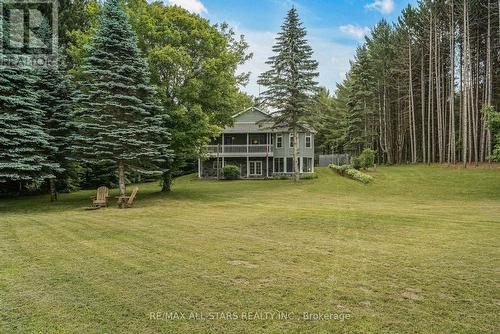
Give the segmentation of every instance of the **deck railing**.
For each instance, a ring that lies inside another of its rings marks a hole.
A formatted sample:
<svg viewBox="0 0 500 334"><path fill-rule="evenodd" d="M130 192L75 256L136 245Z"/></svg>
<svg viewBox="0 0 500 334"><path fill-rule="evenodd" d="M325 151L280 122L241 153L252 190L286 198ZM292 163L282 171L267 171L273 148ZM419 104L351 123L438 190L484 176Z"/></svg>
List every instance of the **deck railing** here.
<svg viewBox="0 0 500 334"><path fill-rule="evenodd" d="M261 144L259 145L208 145L208 152L211 153L216 154L217 152L221 154L263 154L272 152L272 145L268 144Z"/></svg>

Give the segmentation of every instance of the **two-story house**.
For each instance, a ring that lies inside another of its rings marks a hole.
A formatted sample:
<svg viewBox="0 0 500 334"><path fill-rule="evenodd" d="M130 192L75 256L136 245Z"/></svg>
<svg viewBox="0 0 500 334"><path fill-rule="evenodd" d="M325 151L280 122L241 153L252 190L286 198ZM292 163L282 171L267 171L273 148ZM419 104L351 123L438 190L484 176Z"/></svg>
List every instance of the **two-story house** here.
<svg viewBox="0 0 500 334"><path fill-rule="evenodd" d="M212 178L222 174L222 168L226 165L235 165L239 167L241 178L262 178L293 173L293 135L288 130L273 128L273 121L271 116L257 108L252 107L233 116L234 120L233 126L225 128L220 137L214 140L208 147L209 159L198 161L198 177L203 178ZM314 173L314 130L304 128L299 131L298 137L299 153L299 164L301 173Z"/></svg>

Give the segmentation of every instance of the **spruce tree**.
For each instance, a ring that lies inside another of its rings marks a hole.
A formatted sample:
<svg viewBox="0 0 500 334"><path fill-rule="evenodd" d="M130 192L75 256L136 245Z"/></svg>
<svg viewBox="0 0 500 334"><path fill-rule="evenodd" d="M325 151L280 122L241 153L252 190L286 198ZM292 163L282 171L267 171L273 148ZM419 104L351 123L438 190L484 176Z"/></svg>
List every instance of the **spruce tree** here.
<svg viewBox="0 0 500 334"><path fill-rule="evenodd" d="M34 69L27 67L13 67L6 60L5 55L0 55L0 82L0 183L5 190L14 184L21 192L25 185L35 182L41 182L46 179L53 177L52 171L58 168L58 164L49 160L50 155L54 153L55 149L51 144L51 139L44 129L44 110L39 107L38 103L39 96L36 85L38 78ZM2 24L3 17L0 17L0 24Z"/></svg>
<svg viewBox="0 0 500 334"><path fill-rule="evenodd" d="M125 165L132 166L144 172L154 172L157 167L156 162L166 153L165 136L167 135L154 102L154 91L149 82L149 75L146 63L138 49L136 35L132 30L126 13L118 0L108 0L103 7L100 18L100 24L92 41L87 48L82 68L82 79L77 100L76 120L77 134L74 138L75 143L72 149L87 163L104 163L111 162L118 165L120 194L125 195Z"/></svg>
<svg viewBox="0 0 500 334"><path fill-rule="evenodd" d="M298 130L303 127L308 114L307 104L310 98L317 90L317 83L315 79L318 75L317 71L318 63L312 59L313 52L306 38L306 31L299 19L296 8L292 8L288 13L284 23L273 47L274 56L270 57L266 63L271 65L271 69L260 76L259 83L267 88L262 94L265 100L274 110L274 127L286 127L293 135L293 145L294 177L295 181L299 181L298 142Z"/></svg>
<svg viewBox="0 0 500 334"><path fill-rule="evenodd" d="M57 199L57 186L66 190L71 188L70 174L75 171L75 165L68 159L69 153L71 129L71 115L73 110L72 91L70 87L70 80L65 71L64 62L62 58L62 52L58 52L58 62L50 66L45 67L39 70L38 75L38 79L39 107L45 112L44 119L44 128L51 138L50 144L55 148L55 153L50 156L51 161L60 165L54 172L55 177L49 179L49 185L51 196L51 201Z"/></svg>

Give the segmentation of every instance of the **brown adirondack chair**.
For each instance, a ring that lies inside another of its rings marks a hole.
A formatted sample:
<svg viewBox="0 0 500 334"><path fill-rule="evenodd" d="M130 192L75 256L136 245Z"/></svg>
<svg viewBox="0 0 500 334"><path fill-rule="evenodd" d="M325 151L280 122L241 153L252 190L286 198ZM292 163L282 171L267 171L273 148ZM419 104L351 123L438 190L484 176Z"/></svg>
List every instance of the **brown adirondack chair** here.
<svg viewBox="0 0 500 334"><path fill-rule="evenodd" d="M107 207L108 205L109 194L109 190L106 186L102 186L97 189L97 191L96 196L92 196L91 198L92 202L92 207L94 208Z"/></svg>
<svg viewBox="0 0 500 334"><path fill-rule="evenodd" d="M138 187L134 187L134 188L130 196L118 196L118 206L121 208L132 208L135 204L135 200L137 193L139 189Z"/></svg>

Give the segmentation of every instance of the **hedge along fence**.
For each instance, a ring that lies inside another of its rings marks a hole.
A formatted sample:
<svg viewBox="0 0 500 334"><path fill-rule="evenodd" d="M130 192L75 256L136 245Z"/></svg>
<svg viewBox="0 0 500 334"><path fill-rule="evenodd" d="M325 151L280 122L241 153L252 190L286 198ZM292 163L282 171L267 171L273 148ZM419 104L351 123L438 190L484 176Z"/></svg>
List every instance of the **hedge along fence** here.
<svg viewBox="0 0 500 334"><path fill-rule="evenodd" d="M350 165L344 165L340 166L332 164L328 166L330 168L339 174L339 175L348 177L366 184L373 181L374 179L373 177L369 175L359 171L355 169Z"/></svg>

